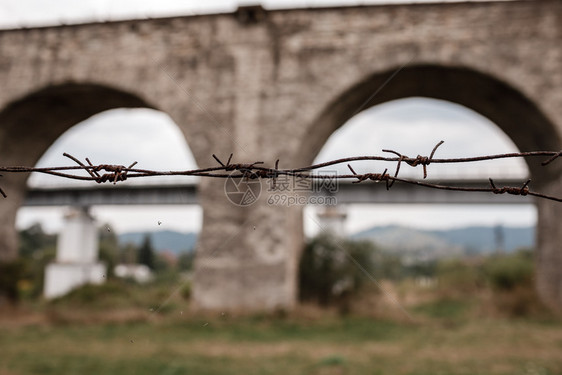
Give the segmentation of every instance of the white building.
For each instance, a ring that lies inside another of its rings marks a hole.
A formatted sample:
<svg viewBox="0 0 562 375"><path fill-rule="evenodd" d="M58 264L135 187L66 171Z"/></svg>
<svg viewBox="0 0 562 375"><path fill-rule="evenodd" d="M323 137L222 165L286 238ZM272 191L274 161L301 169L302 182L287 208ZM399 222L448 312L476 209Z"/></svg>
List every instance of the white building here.
<svg viewBox="0 0 562 375"><path fill-rule="evenodd" d="M47 266L45 272L44 296L49 299L61 296L80 286L88 283L95 284L100 284L105 281L106 267L103 263L98 262L98 234L96 225L94 220L88 212L87 207L71 209L65 217L65 224L57 240L57 248L56 261Z"/></svg>

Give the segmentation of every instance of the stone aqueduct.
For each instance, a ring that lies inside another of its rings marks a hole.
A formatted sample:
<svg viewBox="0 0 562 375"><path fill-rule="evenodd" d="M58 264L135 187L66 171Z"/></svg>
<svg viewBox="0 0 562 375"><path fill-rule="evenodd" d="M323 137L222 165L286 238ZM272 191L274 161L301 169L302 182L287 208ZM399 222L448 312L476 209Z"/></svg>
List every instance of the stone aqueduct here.
<svg viewBox="0 0 562 375"><path fill-rule="evenodd" d="M101 111L119 107L151 107L168 113L181 129L199 165L212 165L211 153L234 154L239 161L265 160L270 163L280 157L282 167L309 164L329 136L360 108L407 96L424 96L452 101L467 106L494 121L521 150L560 150L562 146L562 1L523 1L401 5L264 11L259 8L241 8L236 13L114 22L0 31L0 160L2 165L33 165L56 138L73 125ZM270 207L263 200L249 207L234 207L223 196L222 181L203 179L200 190L204 216L196 262L194 299L203 308L257 309L290 308L296 300L296 265L303 238L301 208ZM561 205L538 200L537 287L543 299L553 306L562 307L562 250ZM0 184L10 197L0 202L0 261L7 264L16 258L15 215L25 195L27 175L4 175ZM562 195L561 163L540 167L538 161L529 161L534 188L551 194Z"/></svg>

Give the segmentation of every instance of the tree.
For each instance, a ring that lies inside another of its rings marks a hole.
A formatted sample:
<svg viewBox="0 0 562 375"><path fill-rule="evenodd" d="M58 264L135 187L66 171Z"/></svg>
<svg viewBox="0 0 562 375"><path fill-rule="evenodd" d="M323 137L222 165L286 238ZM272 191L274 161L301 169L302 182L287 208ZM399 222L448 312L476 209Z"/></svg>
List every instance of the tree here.
<svg viewBox="0 0 562 375"><path fill-rule="evenodd" d="M193 269L194 252L190 251L186 252L183 252L179 255L178 260L178 270L181 271L189 271Z"/></svg>
<svg viewBox="0 0 562 375"><path fill-rule="evenodd" d="M364 241L355 241L340 239L329 234L322 234L308 242L304 249L300 263L299 276L299 291L301 300L313 300L324 306L340 302L358 291L362 285L365 279L364 271L372 272L373 266L372 258L376 250L372 243Z"/></svg>
<svg viewBox="0 0 562 375"><path fill-rule="evenodd" d="M99 256L100 260L106 264L107 268L107 278L113 277L113 270L115 266L118 261L120 251L119 246L118 239L115 233L109 224L103 224L98 231L99 237Z"/></svg>
<svg viewBox="0 0 562 375"><path fill-rule="evenodd" d="M118 259L119 263L126 264L134 264L137 262L138 256L138 250L136 246L132 243L125 243L124 245L120 246Z"/></svg>
<svg viewBox="0 0 562 375"><path fill-rule="evenodd" d="M138 252L138 263L143 264L150 268L151 270L154 269L155 263L155 258L154 251L150 237L147 233L144 238L143 242Z"/></svg>
<svg viewBox="0 0 562 375"><path fill-rule="evenodd" d="M22 297L36 297L41 295L43 291L44 273L46 267L56 256L56 235L44 233L41 224L34 224L26 229L19 231L19 250L20 260L6 269L0 269L0 279L9 280L14 284L10 293L20 293ZM0 284L5 284L5 282L0 280Z"/></svg>
<svg viewBox="0 0 562 375"><path fill-rule="evenodd" d="M38 223L37 223L24 230L19 231L19 255L25 258L30 258L38 252L48 247L55 246L56 240L56 235L49 235L44 232L42 226Z"/></svg>

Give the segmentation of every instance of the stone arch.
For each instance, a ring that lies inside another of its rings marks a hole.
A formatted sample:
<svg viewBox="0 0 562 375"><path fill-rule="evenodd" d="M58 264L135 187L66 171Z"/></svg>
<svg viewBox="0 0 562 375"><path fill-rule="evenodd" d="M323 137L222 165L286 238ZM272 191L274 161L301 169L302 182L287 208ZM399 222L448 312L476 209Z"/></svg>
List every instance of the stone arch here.
<svg viewBox="0 0 562 375"><path fill-rule="evenodd" d="M430 65L416 65L401 69L397 68L372 74L361 81L354 84L329 103L318 117L308 126L306 134L302 139L299 149L300 154L297 160L302 160L304 165L311 163L331 134L361 110L389 101L409 97L425 97L444 100L462 105L471 109L492 121L509 137L521 151L544 150L560 150L562 146L562 138L554 123L540 110L539 106L517 89L500 79L466 67ZM543 301L555 309L562 310L562 274L558 271L562 265L562 253L559 248L562 237L556 223L562 211L559 203L537 199L538 217L536 260L536 288ZM553 163L546 167L541 167L541 160L535 159L526 160L533 182L533 188L554 195L562 195L560 178L562 167L560 163Z"/></svg>
<svg viewBox="0 0 562 375"><path fill-rule="evenodd" d="M155 109L156 108L137 95L106 86L88 83L67 83L59 85L46 87L8 104L0 113L0 129L2 136L0 140L0 153L8 156L12 153L19 163L24 162L28 165L33 165L38 159L56 139L72 126L96 114L107 110L121 107L128 108L146 107ZM36 145L25 152L21 152L22 145Z"/></svg>
<svg viewBox="0 0 562 375"><path fill-rule="evenodd" d="M553 123L541 112L537 105L519 91L501 80L465 67L452 67L432 65L418 65L404 68L397 73L398 68L376 73L353 85L332 101L309 127L300 148L302 157L298 159L311 163L331 134L361 110L386 102L398 99L417 96L439 99L459 104L471 109L489 119L507 134L521 151L540 150L559 150L562 144L561 137ZM527 160L534 182L547 182L555 176L551 168L541 168L539 160Z"/></svg>
<svg viewBox="0 0 562 375"><path fill-rule="evenodd" d="M14 165L33 166L51 145L66 131L78 123L96 114L115 108L144 108L157 109L154 105L139 95L113 87L92 83L79 83L69 82L67 83L45 87L13 101L4 107L0 113L0 159L4 165ZM17 212L25 197L27 179L30 174L5 174L0 181L0 185L8 195L8 199L2 201L0 207L0 262L11 262L17 258L17 235L15 229L15 220Z"/></svg>

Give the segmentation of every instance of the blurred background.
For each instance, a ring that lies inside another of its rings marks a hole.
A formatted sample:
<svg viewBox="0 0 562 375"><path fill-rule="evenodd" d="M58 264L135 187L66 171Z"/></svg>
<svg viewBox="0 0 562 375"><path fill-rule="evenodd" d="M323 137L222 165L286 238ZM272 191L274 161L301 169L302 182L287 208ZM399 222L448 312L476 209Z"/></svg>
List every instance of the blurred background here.
<svg viewBox="0 0 562 375"><path fill-rule="evenodd" d="M18 249L17 302L0 304L0 374L62 373L263 374L301 373L312 374L430 374L562 374L562 322L557 314L542 303L535 290L536 205L531 200L511 201L507 204L481 203L467 204L454 201L410 203L407 198L401 203L351 203L332 206L309 205L302 210L305 240L298 264L298 305L294 308L255 313L229 310L203 311L191 308L195 252L203 221L203 209L197 204L98 204L87 207L24 204L17 212ZM443 158L519 152L515 144L496 124L471 109L452 102L424 97L407 97L360 110L331 135L314 160L315 164L347 156L380 155L382 149L394 149L408 156L427 155L439 140L444 140L435 157ZM87 157L94 163L129 165L134 160L144 169L188 170L211 165L198 165L178 125L166 113L151 109L118 108L101 112L71 127L55 141L36 163L37 167L70 165L63 153ZM0 28L6 30L98 22L234 12L246 2L212 0L199 4L189 1L57 1L19 0L0 3ZM505 159L471 165L429 165L430 178L438 182L487 180L524 181L531 175L524 159ZM293 1L273 0L260 2L264 9L366 6L400 3L410 5L414 1ZM86 188L92 184L33 172L27 182L28 189L64 190ZM159 177L126 182L131 187L199 186L199 177ZM97 265L89 275L75 279L64 271L46 271L52 266L87 261ZM90 249L77 255L65 250L88 237ZM403 165L401 176L420 179L423 171ZM328 173L347 174L347 166L326 167ZM353 164L358 173L369 172L371 163ZM14 279L5 269L2 279ZM380 164L392 171L396 164Z"/></svg>

